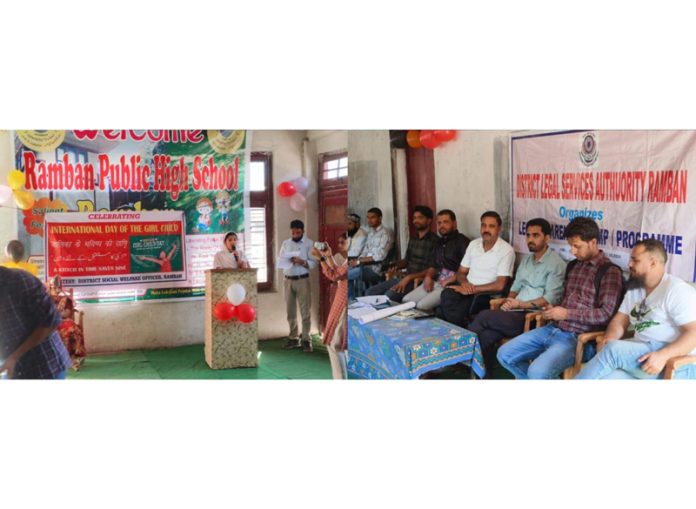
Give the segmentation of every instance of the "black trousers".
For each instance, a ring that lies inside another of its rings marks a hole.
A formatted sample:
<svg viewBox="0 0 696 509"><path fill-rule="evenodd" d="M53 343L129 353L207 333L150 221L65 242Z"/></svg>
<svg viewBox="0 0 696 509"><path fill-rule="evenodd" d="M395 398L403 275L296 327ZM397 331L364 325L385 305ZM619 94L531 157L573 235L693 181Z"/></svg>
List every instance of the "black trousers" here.
<svg viewBox="0 0 696 509"><path fill-rule="evenodd" d="M463 295L449 288L445 288L441 294L441 303L439 309L439 313L443 319L449 322L462 327L467 327L470 314L473 315L489 307L490 295ZM474 309L470 308L476 296L476 301Z"/></svg>
<svg viewBox="0 0 696 509"><path fill-rule="evenodd" d="M496 353L498 344L504 337L515 337L523 333L526 313L522 312L518 312L497 310L488 310L480 311L469 325L467 329L477 334L482 350L486 369L487 377L490 377L496 360Z"/></svg>

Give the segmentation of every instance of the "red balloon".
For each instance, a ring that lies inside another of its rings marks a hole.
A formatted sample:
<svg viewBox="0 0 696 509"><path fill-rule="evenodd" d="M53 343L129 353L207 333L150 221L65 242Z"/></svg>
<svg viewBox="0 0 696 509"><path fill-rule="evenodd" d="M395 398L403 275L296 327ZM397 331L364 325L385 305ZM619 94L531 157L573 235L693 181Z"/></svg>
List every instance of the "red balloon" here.
<svg viewBox="0 0 696 509"><path fill-rule="evenodd" d="M420 141L423 147L430 149L433 149L440 145L441 142L434 136L434 131L430 130L421 130L420 135Z"/></svg>
<svg viewBox="0 0 696 509"><path fill-rule="evenodd" d="M213 310L214 317L221 321L229 321L236 315L237 309L234 305L227 301L223 301L216 304Z"/></svg>
<svg viewBox="0 0 696 509"><path fill-rule="evenodd" d="M445 142L452 141L456 136L456 130L433 130L434 134L437 139L441 142Z"/></svg>
<svg viewBox="0 0 696 509"><path fill-rule="evenodd" d="M237 308L237 317L240 322L245 323L249 323L253 322L256 317L256 311L252 305L247 303L242 303Z"/></svg>
<svg viewBox="0 0 696 509"><path fill-rule="evenodd" d="M409 130L406 136L407 144L412 148L421 148L421 143L419 138L421 133L417 130Z"/></svg>
<svg viewBox="0 0 696 509"><path fill-rule="evenodd" d="M280 196L285 197L289 197L293 195L297 192L295 186L290 182L283 182L279 184L277 189Z"/></svg>

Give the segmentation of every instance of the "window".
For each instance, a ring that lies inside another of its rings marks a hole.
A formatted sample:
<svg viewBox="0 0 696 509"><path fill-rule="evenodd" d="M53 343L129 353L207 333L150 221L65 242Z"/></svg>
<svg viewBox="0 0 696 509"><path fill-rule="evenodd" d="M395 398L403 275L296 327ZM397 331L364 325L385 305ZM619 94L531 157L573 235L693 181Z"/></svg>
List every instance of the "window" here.
<svg viewBox="0 0 696 509"><path fill-rule="evenodd" d="M321 161L321 167L322 179L323 181L332 180L345 179L348 174L348 159L346 153L339 153L341 154L323 155Z"/></svg>
<svg viewBox="0 0 696 509"><path fill-rule="evenodd" d="M56 161L62 163L64 155L68 154L68 162L71 164L81 164L83 166L89 162L89 154L86 149L65 143L62 143L56 150ZM74 197L78 193L75 191L54 190L49 192L49 198L52 200L59 199L68 193ZM96 174L94 180L94 192L84 191L80 192L81 196L80 199L84 199L89 195L93 202L96 203L97 192L96 188L98 180Z"/></svg>
<svg viewBox="0 0 696 509"><path fill-rule="evenodd" d="M246 236L246 253L251 266L258 269L258 291L270 291L273 286L274 266L273 235L273 186L271 176L271 153L252 152L249 168L249 190L250 194L249 229Z"/></svg>

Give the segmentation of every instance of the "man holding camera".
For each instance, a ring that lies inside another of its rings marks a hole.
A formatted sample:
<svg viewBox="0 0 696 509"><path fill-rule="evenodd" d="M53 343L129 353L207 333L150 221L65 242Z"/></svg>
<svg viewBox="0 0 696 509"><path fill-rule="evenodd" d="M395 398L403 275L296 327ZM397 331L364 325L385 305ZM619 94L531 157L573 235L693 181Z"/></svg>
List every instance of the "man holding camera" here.
<svg viewBox="0 0 696 509"><path fill-rule="evenodd" d="M296 219L290 223L291 237L282 243L278 259L283 259L291 263L290 267L284 269L284 291L286 303L287 318L290 332L284 348L297 348L301 346L304 352L312 352L313 348L309 334L311 325L311 292L309 280L310 270L316 267L316 261L309 255L314 243L304 235L304 225L302 221ZM297 310L299 304L302 321L302 330L301 343L298 337Z"/></svg>
<svg viewBox="0 0 696 509"><path fill-rule="evenodd" d="M428 206L418 205L414 207L413 222L416 232L416 236L410 238L404 259L389 265L386 281L369 288L365 294L370 295L385 295L392 301L401 302L406 294L412 291L414 287L414 280L424 278L428 269L432 264L432 258L436 237L431 230L433 211ZM406 268L406 275L398 278L398 272Z"/></svg>

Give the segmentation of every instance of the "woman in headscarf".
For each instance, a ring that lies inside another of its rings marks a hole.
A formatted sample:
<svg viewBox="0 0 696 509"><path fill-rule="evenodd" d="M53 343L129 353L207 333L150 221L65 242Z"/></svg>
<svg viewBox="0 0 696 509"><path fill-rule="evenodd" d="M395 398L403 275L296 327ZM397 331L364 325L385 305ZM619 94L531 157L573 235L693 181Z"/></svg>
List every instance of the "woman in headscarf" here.
<svg viewBox="0 0 696 509"><path fill-rule="evenodd" d="M215 254L213 268L249 268L249 264L243 252L236 247L237 235L235 232L228 232L224 238L224 248Z"/></svg>

